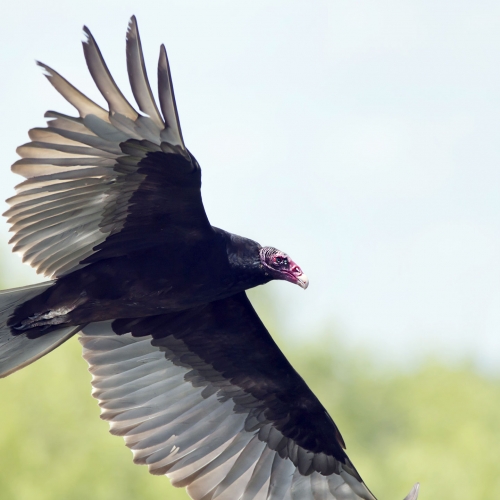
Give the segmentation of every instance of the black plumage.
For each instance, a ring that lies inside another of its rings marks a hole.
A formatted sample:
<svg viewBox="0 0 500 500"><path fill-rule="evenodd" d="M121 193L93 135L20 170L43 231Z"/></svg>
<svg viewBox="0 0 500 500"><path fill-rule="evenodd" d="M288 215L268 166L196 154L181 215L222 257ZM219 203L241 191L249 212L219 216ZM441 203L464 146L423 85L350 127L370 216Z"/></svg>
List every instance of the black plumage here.
<svg viewBox="0 0 500 500"><path fill-rule="evenodd" d="M14 250L39 271L55 280L47 283L0 293L0 376L5 376L38 359L78 332L93 376L93 394L100 402L103 418L109 421L112 433L123 436L137 463L146 464L153 474L167 474L177 486L186 486L194 499L312 499L374 499L347 456L341 434L324 408L279 350L246 297L245 290L279 278L306 288L309 280L286 253L211 226L201 200L201 168L183 142L166 50L161 46L158 69L160 113L148 83L136 21L132 17L127 34L127 65L131 87L141 113L137 112L118 89L89 30L85 27L84 53L90 73L109 106L109 112L88 99L52 69L40 63L52 85L80 112L76 118L48 111L49 127L30 130L31 142L17 149L22 158L12 168L27 179L18 186L7 215L12 226ZM406 499L416 499L416 487Z"/></svg>

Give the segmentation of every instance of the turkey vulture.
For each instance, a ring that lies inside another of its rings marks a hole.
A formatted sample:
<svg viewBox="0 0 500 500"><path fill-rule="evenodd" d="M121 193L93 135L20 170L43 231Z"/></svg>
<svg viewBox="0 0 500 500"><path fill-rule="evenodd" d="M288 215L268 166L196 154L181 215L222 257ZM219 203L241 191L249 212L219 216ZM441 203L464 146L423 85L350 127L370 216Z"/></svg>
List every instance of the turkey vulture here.
<svg viewBox="0 0 500 500"><path fill-rule="evenodd" d="M201 168L185 145L180 126L166 51L162 45L158 64L159 108L148 83L136 20L132 17L127 31L126 50L129 80L139 111L127 101L115 83L89 30L85 28L84 54L91 75L107 103L109 110L94 103L48 66L39 63L53 87L78 110L78 118L48 111L48 127L29 130L31 141L17 149L21 157L12 170L24 177L6 213L12 226L14 251L52 281L0 293L0 376L5 376L42 357L78 332L92 376L93 394L102 408L102 418L110 422L111 433L122 436L138 464L146 464L152 474L166 474L175 486L185 486L193 499L344 500L375 500L346 454L342 436L325 409L282 354L251 305L244 291L275 279L287 280L306 289L309 280L286 253L211 226L201 203ZM415 500L419 489L416 485L406 498Z"/></svg>

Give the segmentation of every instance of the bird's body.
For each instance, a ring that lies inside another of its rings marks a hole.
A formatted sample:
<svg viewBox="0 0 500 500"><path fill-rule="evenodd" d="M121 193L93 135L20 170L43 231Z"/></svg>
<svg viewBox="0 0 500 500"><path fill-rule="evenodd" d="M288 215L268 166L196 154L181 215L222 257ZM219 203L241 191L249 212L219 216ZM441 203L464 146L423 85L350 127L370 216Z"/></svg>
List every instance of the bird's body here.
<svg viewBox="0 0 500 500"><path fill-rule="evenodd" d="M83 46L88 68L109 109L97 105L49 67L40 63L54 88L78 110L78 118L47 111L48 127L29 130L31 142L17 149L22 159L14 164L13 171L25 177L6 214L12 226L14 248L30 265L54 281L0 293L0 376L5 376L39 359L78 332L93 378L93 393L102 408L102 418L110 422L111 433L121 435L134 454L134 462L147 465L153 474L166 474L176 486L186 486L191 497L200 500L375 500L344 451L344 442L331 417L279 350L247 298L244 291L278 278L308 288L308 278L286 253L211 226L201 200L201 168L184 144L165 49L161 49L158 67L159 109L154 99L147 78L136 21L132 18L127 35L127 64L131 87L140 111L135 111L116 85L89 30ZM406 500L416 500L416 487Z"/></svg>
<svg viewBox="0 0 500 500"><path fill-rule="evenodd" d="M149 316L182 311L222 299L270 281L270 276L266 274L258 257L260 246L254 241L240 237L213 227L210 237L191 245L162 245L130 252L126 255L99 260L60 278L47 290L18 308L9 323L20 331L30 330L31 335L42 334L53 330L62 324L75 326L112 319Z"/></svg>

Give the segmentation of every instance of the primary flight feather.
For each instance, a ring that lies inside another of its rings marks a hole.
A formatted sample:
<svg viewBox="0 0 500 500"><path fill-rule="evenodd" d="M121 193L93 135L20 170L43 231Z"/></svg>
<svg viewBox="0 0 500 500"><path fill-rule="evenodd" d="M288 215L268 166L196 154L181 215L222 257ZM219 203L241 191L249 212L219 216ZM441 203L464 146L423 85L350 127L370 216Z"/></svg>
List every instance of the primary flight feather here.
<svg viewBox="0 0 500 500"><path fill-rule="evenodd" d="M201 201L201 167L184 144L165 47L161 46L158 67L159 107L154 99L146 71L135 17L129 23L126 45L128 75L139 112L128 102L112 78L92 34L86 27L83 48L90 74L108 105L106 110L89 99L49 66L39 63L53 87L78 110L78 117L47 111L48 127L29 130L31 142L17 148L21 159L13 165L13 171L25 177L6 212L13 234L11 242L24 260L53 281L0 293L0 376L5 376L40 358L78 332L93 378L93 392L113 433L122 436L138 464L146 464L152 474L166 474L175 486L185 486L194 500L375 500L344 451L344 442L333 420L275 344L247 298L245 290L279 278L307 288L309 279L286 253L211 226ZM416 485L406 500L415 500L419 489Z"/></svg>

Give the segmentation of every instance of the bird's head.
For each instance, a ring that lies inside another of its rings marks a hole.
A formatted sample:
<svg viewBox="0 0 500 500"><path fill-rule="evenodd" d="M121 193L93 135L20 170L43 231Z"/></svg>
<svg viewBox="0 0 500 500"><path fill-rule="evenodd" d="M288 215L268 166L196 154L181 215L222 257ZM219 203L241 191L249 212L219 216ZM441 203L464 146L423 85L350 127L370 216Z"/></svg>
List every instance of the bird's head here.
<svg viewBox="0 0 500 500"><path fill-rule="evenodd" d="M275 248L267 246L260 249L260 261L264 269L264 272L274 279L285 280L298 285L304 289L308 287L309 281L307 277L302 271L300 267L285 253Z"/></svg>

